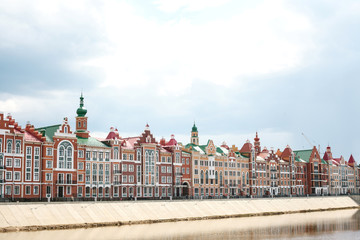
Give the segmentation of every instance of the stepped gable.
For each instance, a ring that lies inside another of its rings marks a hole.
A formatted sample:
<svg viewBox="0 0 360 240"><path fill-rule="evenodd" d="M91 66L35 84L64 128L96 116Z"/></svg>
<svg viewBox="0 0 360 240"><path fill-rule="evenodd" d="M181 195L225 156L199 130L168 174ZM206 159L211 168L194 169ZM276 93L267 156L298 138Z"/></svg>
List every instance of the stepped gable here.
<svg viewBox="0 0 360 240"><path fill-rule="evenodd" d="M144 143L153 144L158 144L150 131L149 126L150 125L146 124L144 132L143 132L139 138L136 143L136 145L139 145Z"/></svg>
<svg viewBox="0 0 360 240"><path fill-rule="evenodd" d="M46 141L46 137L42 135L42 133L37 130L35 130L34 125L32 125L29 123L28 123L25 128L25 140L28 141L42 141L42 142Z"/></svg>

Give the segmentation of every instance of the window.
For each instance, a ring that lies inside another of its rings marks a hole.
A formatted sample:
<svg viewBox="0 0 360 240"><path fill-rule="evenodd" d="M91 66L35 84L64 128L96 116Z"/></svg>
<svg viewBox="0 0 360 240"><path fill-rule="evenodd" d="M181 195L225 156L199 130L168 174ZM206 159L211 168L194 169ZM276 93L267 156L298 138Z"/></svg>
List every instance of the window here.
<svg viewBox="0 0 360 240"><path fill-rule="evenodd" d="M52 179L52 173L46 173L45 175L46 181L51 181Z"/></svg>
<svg viewBox="0 0 360 240"><path fill-rule="evenodd" d="M171 176L168 176L167 179L167 183L172 183L172 181Z"/></svg>
<svg viewBox="0 0 360 240"><path fill-rule="evenodd" d="M123 160L126 160L127 159L127 155L125 154L123 154Z"/></svg>
<svg viewBox="0 0 360 240"><path fill-rule="evenodd" d="M25 193L26 195L30 195L31 193L31 186L25 186Z"/></svg>
<svg viewBox="0 0 360 240"><path fill-rule="evenodd" d="M122 167L122 172L127 172L127 164L123 164Z"/></svg>
<svg viewBox="0 0 360 240"><path fill-rule="evenodd" d="M134 165L129 165L129 172L134 172Z"/></svg>
<svg viewBox="0 0 360 240"><path fill-rule="evenodd" d="M68 186L66 188L66 194L69 195L71 194L71 188L72 187Z"/></svg>
<svg viewBox="0 0 360 240"><path fill-rule="evenodd" d="M82 197L83 187L82 186L78 186L77 193L78 191L78 197Z"/></svg>
<svg viewBox="0 0 360 240"><path fill-rule="evenodd" d="M46 155L48 156L52 156L53 154L53 149L51 148L46 148Z"/></svg>
<svg viewBox="0 0 360 240"><path fill-rule="evenodd" d="M47 160L46 163L46 168L52 168L52 161L51 160Z"/></svg>
<svg viewBox="0 0 360 240"><path fill-rule="evenodd" d="M167 172L170 173L172 172L172 170L170 166L167 167Z"/></svg>
<svg viewBox="0 0 360 240"><path fill-rule="evenodd" d="M161 182L164 183L166 183L166 177L164 176L161 177Z"/></svg>
<svg viewBox="0 0 360 240"><path fill-rule="evenodd" d="M39 193L39 186L34 186L33 191L34 195L38 195Z"/></svg>
<svg viewBox="0 0 360 240"><path fill-rule="evenodd" d="M20 186L14 186L14 193L15 195L19 195L20 193Z"/></svg>
<svg viewBox="0 0 360 240"><path fill-rule="evenodd" d="M12 159L11 158L7 158L6 161L6 167L12 167Z"/></svg>
<svg viewBox="0 0 360 240"><path fill-rule="evenodd" d="M0 137L0 154L2 151L2 139Z"/></svg>
<svg viewBox="0 0 360 240"><path fill-rule="evenodd" d="M134 181L134 176L130 175L129 178L129 183L133 183Z"/></svg>
<svg viewBox="0 0 360 240"><path fill-rule="evenodd" d="M6 172L5 177L6 180L12 180L12 172Z"/></svg>
<svg viewBox="0 0 360 240"><path fill-rule="evenodd" d="M11 195L11 186L5 186L5 195Z"/></svg>
<svg viewBox="0 0 360 240"><path fill-rule="evenodd" d="M114 150L114 159L118 159L119 157L119 151L117 147L115 147Z"/></svg>
<svg viewBox="0 0 360 240"><path fill-rule="evenodd" d="M15 150L16 154L20 154L21 152L21 141L17 140L16 143L16 145Z"/></svg>
<svg viewBox="0 0 360 240"><path fill-rule="evenodd" d="M79 150L78 153L78 157L80 158L84 158L84 151L83 150Z"/></svg>
<svg viewBox="0 0 360 240"><path fill-rule="evenodd" d="M20 173L21 172L14 172L14 181L20 181L20 175L21 177Z"/></svg>
<svg viewBox="0 0 360 240"><path fill-rule="evenodd" d="M18 158L14 160L14 167L21 167L21 159L18 159Z"/></svg>
<svg viewBox="0 0 360 240"><path fill-rule="evenodd" d="M83 162L79 162L78 165L78 170L84 170L84 163Z"/></svg>
<svg viewBox="0 0 360 240"><path fill-rule="evenodd" d="M7 142L7 153L12 153L12 140L8 139Z"/></svg>
<svg viewBox="0 0 360 240"><path fill-rule="evenodd" d="M81 182L83 181L83 177L84 175L83 174L79 174L78 177L78 181Z"/></svg>
<svg viewBox="0 0 360 240"><path fill-rule="evenodd" d="M73 148L71 143L67 141L63 141L59 144L58 161L58 168L65 169L72 169L73 167Z"/></svg>
<svg viewBox="0 0 360 240"><path fill-rule="evenodd" d="M122 183L127 183L127 175L123 175L122 178Z"/></svg>
<svg viewBox="0 0 360 240"><path fill-rule="evenodd" d="M133 155L131 153L129 156L129 160L133 160Z"/></svg>

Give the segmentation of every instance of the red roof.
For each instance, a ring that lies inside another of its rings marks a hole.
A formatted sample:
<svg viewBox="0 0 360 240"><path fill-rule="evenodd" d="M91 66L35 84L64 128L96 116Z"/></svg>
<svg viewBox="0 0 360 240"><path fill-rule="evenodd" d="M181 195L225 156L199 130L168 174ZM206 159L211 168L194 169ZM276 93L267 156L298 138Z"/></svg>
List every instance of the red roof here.
<svg viewBox="0 0 360 240"><path fill-rule="evenodd" d="M288 144L282 153L281 156L281 158L284 160L289 160L292 153L292 150Z"/></svg>
<svg viewBox="0 0 360 240"><path fill-rule="evenodd" d="M323 158L323 159L327 161L331 159L330 158L327 151L326 153L325 151Z"/></svg>
<svg viewBox="0 0 360 240"><path fill-rule="evenodd" d="M25 131L25 133L24 137L25 141L38 142L39 142L41 141L27 131Z"/></svg>
<svg viewBox="0 0 360 240"><path fill-rule="evenodd" d="M252 146L252 145L248 140L243 146L240 151L240 153L244 153L244 152L248 153L251 152Z"/></svg>
<svg viewBox="0 0 360 240"><path fill-rule="evenodd" d="M354 165L355 163L355 161L352 154L351 155L348 162L350 166L351 165Z"/></svg>

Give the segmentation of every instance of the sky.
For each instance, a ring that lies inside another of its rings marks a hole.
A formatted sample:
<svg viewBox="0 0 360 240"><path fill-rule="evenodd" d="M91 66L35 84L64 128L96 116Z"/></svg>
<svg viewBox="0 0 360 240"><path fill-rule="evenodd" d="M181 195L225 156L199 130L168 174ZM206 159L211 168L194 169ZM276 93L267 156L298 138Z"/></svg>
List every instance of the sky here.
<svg viewBox="0 0 360 240"><path fill-rule="evenodd" d="M172 133L179 142L189 143L192 125L195 121L199 131L200 144L205 144L209 138L219 145L224 141L229 145L242 146L249 138L252 142L257 130L263 147L284 149L288 144L293 150L308 149L316 144L322 153L329 144L332 148L334 157L344 156L346 160L353 154L356 161L360 163L360 93L360 43L360 1L311 0L273 1L201 0L139 0L125 1L117 0L99 1L35 0L31 1L9 0L0 0L0 111L11 114L23 127L27 121L38 127L62 123L63 117L68 117L73 128L81 92L83 92L88 113L88 128L93 137L105 137L111 127L116 127L122 137L141 135L147 122L158 141L162 137L169 139Z"/></svg>

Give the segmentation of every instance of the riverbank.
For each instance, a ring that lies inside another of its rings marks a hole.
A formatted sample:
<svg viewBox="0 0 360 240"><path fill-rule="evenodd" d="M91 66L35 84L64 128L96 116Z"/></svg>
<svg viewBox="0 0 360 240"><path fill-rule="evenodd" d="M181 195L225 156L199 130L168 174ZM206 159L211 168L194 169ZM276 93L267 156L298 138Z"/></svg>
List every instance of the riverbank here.
<svg viewBox="0 0 360 240"><path fill-rule="evenodd" d="M55 229L64 229L109 226L150 223L212 219L272 215L345 209L356 208L360 206L351 198L347 196L339 197L321 197L299 198L254 199L209 200L160 201L92 202L52 203L9 203L0 205L0 232L15 231L29 231Z"/></svg>

